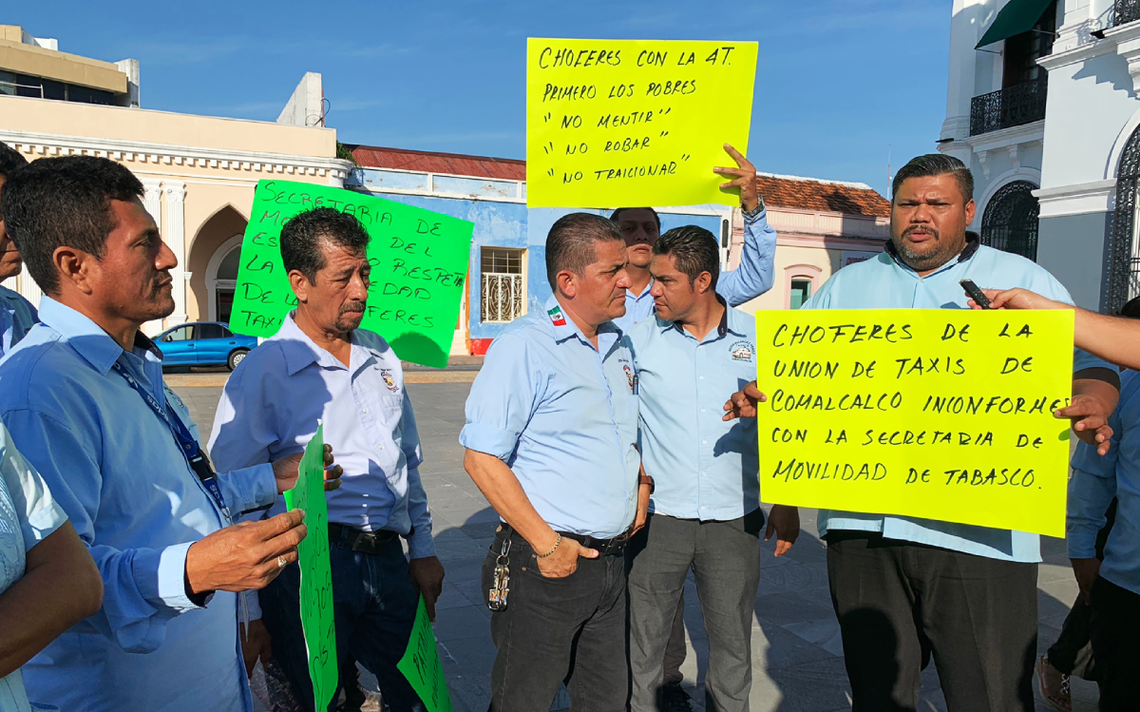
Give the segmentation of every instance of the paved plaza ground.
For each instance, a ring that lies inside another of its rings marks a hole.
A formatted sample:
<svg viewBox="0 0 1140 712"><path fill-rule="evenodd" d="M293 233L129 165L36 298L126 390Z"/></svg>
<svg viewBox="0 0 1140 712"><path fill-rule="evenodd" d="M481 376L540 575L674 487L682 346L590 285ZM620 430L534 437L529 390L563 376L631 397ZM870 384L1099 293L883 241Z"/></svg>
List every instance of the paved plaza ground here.
<svg viewBox="0 0 1140 712"><path fill-rule="evenodd" d="M464 406L473 373L447 371L408 379L426 460L420 470L433 515L438 554L447 571L435 628L456 712L484 712L489 704L489 676L495 652L489 633L489 613L482 601L479 571L498 518L461 467L463 451L457 439L464 422ZM816 535L815 510L801 510L802 535L790 553L777 559L772 556L774 541L766 544L752 630L754 670L751 707L754 712L837 712L851 708L838 628L828 594L824 547ZM1056 637L1077 591L1061 539L1044 539L1045 562L1039 569L1040 646L1044 649ZM690 578L686 593L686 620L689 654L683 669L696 709L703 709L703 680L707 665L707 645L697 593ZM167 379L189 407L205 438L209 433L225 373L173 375ZM929 668L924 675L920 710L945 710L935 670ZM1074 679L1074 709L1083 712L1095 711L1096 686ZM565 694L555 701L555 708L567 706ZM1037 710L1051 709L1039 700Z"/></svg>

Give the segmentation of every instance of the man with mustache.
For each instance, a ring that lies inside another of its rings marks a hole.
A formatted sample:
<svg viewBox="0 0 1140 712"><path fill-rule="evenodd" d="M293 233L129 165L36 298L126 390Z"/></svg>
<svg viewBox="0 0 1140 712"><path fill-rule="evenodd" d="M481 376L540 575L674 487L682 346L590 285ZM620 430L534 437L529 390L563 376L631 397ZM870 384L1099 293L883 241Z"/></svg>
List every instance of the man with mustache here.
<svg viewBox="0 0 1140 712"><path fill-rule="evenodd" d="M827 565L832 602L840 624L847 670L856 710L915 710L920 672L933 656L949 712L1003 712L1034 709L1032 683L1037 631L1037 567L1041 560L1039 535L902 516L820 510L818 519L820 535L827 543ZM981 286L1022 286L1071 304L1067 290L1049 273L1029 260L967 240L966 228L975 216L972 173L960 160L939 153L913 158L894 178L890 244L878 258L849 266L833 275L802 309L969 308L959 280L967 277ZM1058 416L1091 416L1076 426L1089 435L1106 422L1115 405L1118 376L1103 363L1078 352L1075 366L1073 403ZM753 383L725 404L726 418L755 416L755 400L764 400Z"/></svg>
<svg viewBox="0 0 1140 712"><path fill-rule="evenodd" d="M535 311L509 324L491 346L466 403L466 423L459 440L466 449L464 468L503 520L483 566L482 585L491 615L491 634L498 652L491 673L491 711L530 712L549 709L560 686L565 680L574 711L625 712L628 693L626 642L626 581L623 554L631 532L644 523L652 482L644 477L637 448L638 408L637 382L629 339L611 321L624 312L627 286L625 242L613 222L595 215L571 212L554 223L546 240L546 272L553 294L542 311Z"/></svg>
<svg viewBox="0 0 1140 712"><path fill-rule="evenodd" d="M0 358L9 351L31 328L38 320L36 308L17 292L0 285ZM19 274L22 266L22 261L18 250L14 242L6 232L2 212L0 212L0 283ZM28 163L24 157L5 143L0 142L0 195L9 174Z"/></svg>
<svg viewBox="0 0 1140 712"><path fill-rule="evenodd" d="M418 468L423 461L414 413L406 390L400 360L381 335L359 328L367 306L371 269L366 252L370 237L356 218L330 208L319 208L295 215L282 228L280 243L283 264L298 305L276 334L250 353L231 375L219 403L210 442L211 454L220 467L247 467L302 450L323 420L325 441L332 444L345 471L342 488L328 497L330 553L338 660L344 665L350 654L378 678L384 701L390 710L405 711L420 706L418 697L396 666L408 644L421 592L432 619L444 576L432 539L432 522ZM288 678L298 702L313 712L313 691L299 612L299 566L289 566L253 605L250 638L264 656L272 639L272 654ZM408 541L410 563L403 553L399 537ZM269 513L285 509L280 497Z"/></svg>
<svg viewBox="0 0 1140 712"><path fill-rule="evenodd" d="M136 710L250 712L253 707L238 646L236 592L263 587L297 557L296 546L306 534L302 512L292 512L261 522L230 525L232 515L270 504L277 493L295 485L299 456L218 475L209 464L185 406L162 381L161 352L138 330L144 322L169 316L174 308L170 270L178 263L141 201L142 185L128 169L108 159L73 156L40 159L10 175L1 196L6 225L42 293L40 321L0 364L0 416L25 458L41 475L92 555L103 580L104 597L101 611L67 630L23 668L29 698L72 711Z"/></svg>

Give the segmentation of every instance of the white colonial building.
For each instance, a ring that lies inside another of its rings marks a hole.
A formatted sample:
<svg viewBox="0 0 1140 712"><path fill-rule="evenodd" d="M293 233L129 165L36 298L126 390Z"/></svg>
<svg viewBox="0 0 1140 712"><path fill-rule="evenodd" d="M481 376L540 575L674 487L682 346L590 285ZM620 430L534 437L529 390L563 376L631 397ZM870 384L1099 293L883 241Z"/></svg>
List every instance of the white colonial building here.
<svg viewBox="0 0 1140 712"><path fill-rule="evenodd" d="M947 111L938 150L962 159L974 172L978 210L973 227L984 243L1033 258L1062 281L1080 306L1110 312L1140 293L1140 268L1136 193L1140 179L1140 0L953 0Z"/></svg>

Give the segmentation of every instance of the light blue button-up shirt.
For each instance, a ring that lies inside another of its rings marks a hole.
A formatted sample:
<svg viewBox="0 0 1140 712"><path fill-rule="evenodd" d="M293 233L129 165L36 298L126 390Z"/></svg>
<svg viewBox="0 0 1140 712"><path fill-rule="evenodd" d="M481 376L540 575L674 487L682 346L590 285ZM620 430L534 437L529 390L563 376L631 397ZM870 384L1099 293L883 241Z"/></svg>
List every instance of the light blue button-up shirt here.
<svg viewBox="0 0 1140 712"><path fill-rule="evenodd" d="M551 296L545 306L546 311L526 315L509 324L491 345L466 402L466 424L460 435L460 443L468 449L498 457L511 468L538 514L555 530L610 539L628 530L636 514L640 456L637 451L638 405L633 358L627 336L609 322L599 327L597 350Z"/></svg>
<svg viewBox="0 0 1140 712"><path fill-rule="evenodd" d="M187 463L169 428L112 366L116 361L142 384L161 405L168 401L197 439L197 430L180 400L162 383L161 354L141 333L132 352L126 352L89 318L45 296L38 324L0 364L0 415L26 459L39 471L91 553L104 581L104 602L100 612L71 628L25 666L24 675L30 698L73 712L248 710L253 709L237 637L236 594L218 591L203 608L188 599L185 584L185 558L190 545L223 526L223 515ZM277 492L270 465L220 475L219 483L229 508L235 513L269 504Z"/></svg>
<svg viewBox="0 0 1140 712"><path fill-rule="evenodd" d="M250 352L230 377L219 402L209 443L212 460L219 469L234 469L270 462L303 450L323 420L325 443L332 446L336 462L344 468L340 488L327 493L329 521L369 532L389 530L409 538L409 549L412 559L436 555L428 503L417 468L423 460L413 409L405 387L400 360L380 335L358 328L351 333L350 365L346 366L302 332L289 314L278 333ZM285 511L284 498L279 496L268 515Z"/></svg>
<svg viewBox="0 0 1140 712"><path fill-rule="evenodd" d="M650 505L653 512L678 518L725 521L739 518L759 507L757 428L754 419L722 420L725 394L739 391L756 376L754 317L728 307L720 325L700 340L674 323L655 318L641 324L630 333L639 381L641 440L644 469L656 482Z"/></svg>
<svg viewBox="0 0 1140 712"><path fill-rule="evenodd" d="M737 269L720 273L716 290L732 306L743 304L771 289L774 277L774 257L778 234L767 222L765 209L751 217L745 216L745 232L740 264ZM653 284L652 280L639 295L627 290L625 297L626 314L612 321L625 332L630 333L637 324L649 319L655 313L654 300L650 294Z"/></svg>
<svg viewBox="0 0 1140 712"><path fill-rule="evenodd" d="M44 480L27 462L15 448L6 429L0 424L0 595L26 574L26 553L65 523L68 517L54 500ZM31 712L23 684L21 672L18 670L0 678L0 712Z"/></svg>
<svg viewBox="0 0 1140 712"><path fill-rule="evenodd" d="M895 257L891 248L872 259L849 265L836 273L800 308L811 309L916 308L923 309L966 309L968 299L958 281L969 277L981 288L1005 289L1022 287L1051 299L1073 304L1068 292L1049 272L1025 258L971 242L962 254L931 274L922 277ZM1039 536L1035 534L908 517L820 510L818 521L821 536L830 530L851 530L881 532L884 537L914 542L997 559L1030 562L1040 562ZM1103 363L1078 352L1077 369Z"/></svg>
<svg viewBox="0 0 1140 712"><path fill-rule="evenodd" d="M0 358L5 354L21 340L38 320L37 310L30 302L17 292L0 285Z"/></svg>
<svg viewBox="0 0 1140 712"><path fill-rule="evenodd" d="M1109 453L1102 458L1092 446L1079 442L1072 461L1073 474L1069 482L1067 512L1067 544L1069 558L1094 558L1097 534L1106 522L1105 514L1114 495L1118 501L1115 522L1107 540L1100 575L1115 584L1140 595L1140 373L1125 370L1121 377L1120 399L1116 410L1108 422L1114 432Z"/></svg>

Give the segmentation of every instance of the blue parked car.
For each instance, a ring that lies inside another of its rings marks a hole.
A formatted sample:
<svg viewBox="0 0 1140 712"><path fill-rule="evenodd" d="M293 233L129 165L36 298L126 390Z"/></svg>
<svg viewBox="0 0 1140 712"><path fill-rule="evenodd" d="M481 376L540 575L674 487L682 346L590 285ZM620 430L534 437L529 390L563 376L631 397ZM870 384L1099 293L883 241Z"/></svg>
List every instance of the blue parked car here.
<svg viewBox="0 0 1140 712"><path fill-rule="evenodd" d="M226 324L215 322L200 322L179 325L161 333L153 339L164 355L163 366L225 365L232 371L258 342L256 337L237 335L228 329Z"/></svg>

